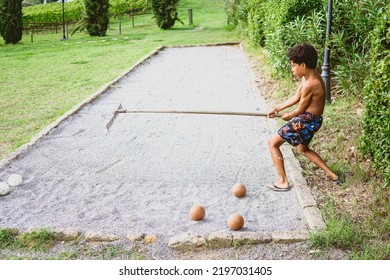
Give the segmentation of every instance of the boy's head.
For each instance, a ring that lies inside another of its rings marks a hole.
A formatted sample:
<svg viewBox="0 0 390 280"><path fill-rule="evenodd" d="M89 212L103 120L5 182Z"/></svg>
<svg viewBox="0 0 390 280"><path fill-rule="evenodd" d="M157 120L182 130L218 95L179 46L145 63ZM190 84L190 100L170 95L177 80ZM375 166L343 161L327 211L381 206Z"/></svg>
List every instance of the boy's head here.
<svg viewBox="0 0 390 280"><path fill-rule="evenodd" d="M305 43L303 44L297 45L290 49L288 53L288 56L291 62L298 64L300 64L305 63L306 67L310 68L311 69L315 69L317 65L318 57L318 55L316 49L312 46L309 44Z"/></svg>

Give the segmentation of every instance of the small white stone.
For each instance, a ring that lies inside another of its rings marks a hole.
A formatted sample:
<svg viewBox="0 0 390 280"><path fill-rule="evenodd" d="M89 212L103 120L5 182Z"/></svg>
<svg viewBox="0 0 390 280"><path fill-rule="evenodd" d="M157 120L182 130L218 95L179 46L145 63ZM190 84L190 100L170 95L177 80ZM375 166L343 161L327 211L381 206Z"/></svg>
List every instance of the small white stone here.
<svg viewBox="0 0 390 280"><path fill-rule="evenodd" d="M14 187L21 185L23 181L22 176L18 174L11 174L9 177L7 183L8 181L9 186Z"/></svg>
<svg viewBox="0 0 390 280"><path fill-rule="evenodd" d="M4 196L8 194L10 190L10 186L6 183L4 182L0 182L0 196Z"/></svg>

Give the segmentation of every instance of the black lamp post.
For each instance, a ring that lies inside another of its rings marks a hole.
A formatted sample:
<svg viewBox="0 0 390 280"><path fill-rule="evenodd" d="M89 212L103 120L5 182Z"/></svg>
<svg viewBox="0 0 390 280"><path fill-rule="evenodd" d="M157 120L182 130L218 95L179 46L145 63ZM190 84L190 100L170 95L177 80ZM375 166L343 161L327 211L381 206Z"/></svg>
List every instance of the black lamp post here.
<svg viewBox="0 0 390 280"><path fill-rule="evenodd" d="M327 103L331 103L330 88L330 67L329 62L330 58L329 43L331 30L332 12L332 0L328 0L327 24L326 29L326 38L325 45L324 58L324 62L322 68L322 73L321 75L324 81L325 85L325 99Z"/></svg>
<svg viewBox="0 0 390 280"><path fill-rule="evenodd" d="M65 26L65 20L64 5L64 1L66 0L62 0L62 24L63 34L63 38L60 40L66 40L67 38L66 39Z"/></svg>

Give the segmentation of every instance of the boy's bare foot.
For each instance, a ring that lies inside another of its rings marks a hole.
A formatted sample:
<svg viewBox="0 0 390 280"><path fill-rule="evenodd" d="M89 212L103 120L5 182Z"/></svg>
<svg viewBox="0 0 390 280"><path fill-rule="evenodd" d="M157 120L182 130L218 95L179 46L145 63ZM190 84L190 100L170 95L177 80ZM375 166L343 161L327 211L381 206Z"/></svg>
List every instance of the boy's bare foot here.
<svg viewBox="0 0 390 280"><path fill-rule="evenodd" d="M287 188L289 187L289 183L287 179L286 177L286 179L282 178L278 178L278 180L273 183L274 186L278 188Z"/></svg>
<svg viewBox="0 0 390 280"><path fill-rule="evenodd" d="M342 183L341 178L337 175L333 173L334 174L327 174L325 178L326 179L331 181L336 184Z"/></svg>
<svg viewBox="0 0 390 280"><path fill-rule="evenodd" d="M277 181L272 184L267 185L267 187L275 191L288 191L290 190L292 186L290 186L287 180L281 179L279 178Z"/></svg>
<svg viewBox="0 0 390 280"><path fill-rule="evenodd" d="M292 186L283 187L279 187L274 184L272 184L274 185L270 184L266 186L274 191L281 192L283 192L291 190Z"/></svg>
<svg viewBox="0 0 390 280"><path fill-rule="evenodd" d="M339 176L337 174L333 173L327 173L326 175L328 180L330 180L334 181L339 179Z"/></svg>

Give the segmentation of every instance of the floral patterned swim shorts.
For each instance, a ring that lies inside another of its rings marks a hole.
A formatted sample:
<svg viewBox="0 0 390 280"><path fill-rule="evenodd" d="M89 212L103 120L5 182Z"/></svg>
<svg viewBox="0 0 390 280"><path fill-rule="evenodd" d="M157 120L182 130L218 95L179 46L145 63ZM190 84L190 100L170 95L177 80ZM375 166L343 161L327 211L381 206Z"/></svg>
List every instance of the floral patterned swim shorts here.
<svg viewBox="0 0 390 280"><path fill-rule="evenodd" d="M303 112L303 113L293 118L278 130L278 134L292 146L296 146L301 144L308 145L312 139L314 135L314 133L318 131L322 124L322 115L314 115L308 112Z"/></svg>

